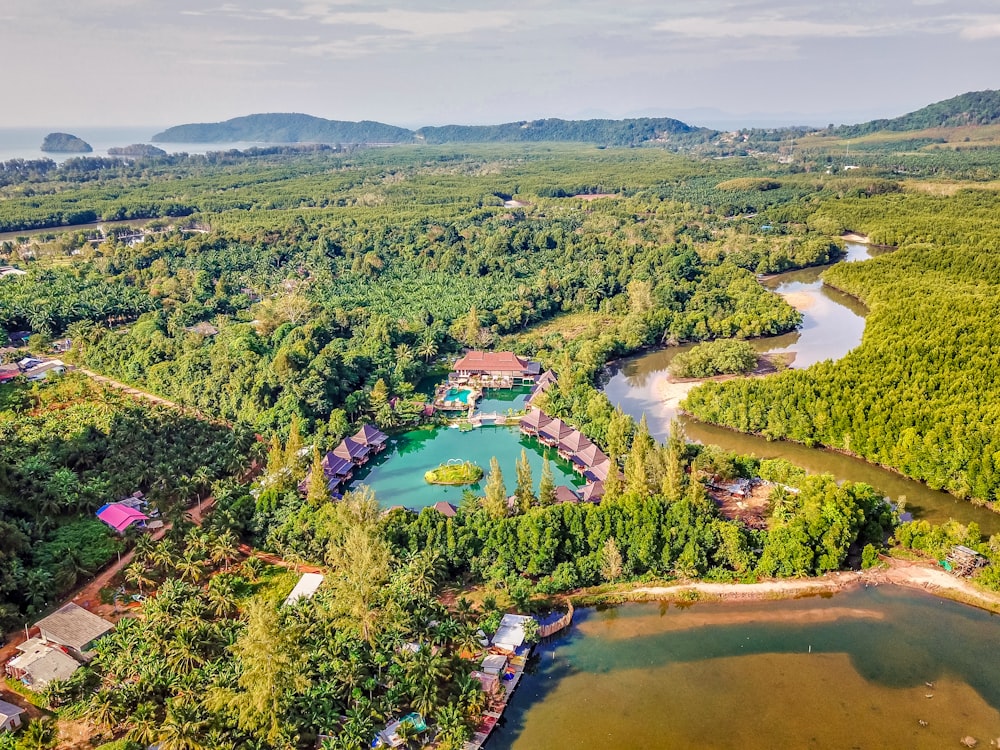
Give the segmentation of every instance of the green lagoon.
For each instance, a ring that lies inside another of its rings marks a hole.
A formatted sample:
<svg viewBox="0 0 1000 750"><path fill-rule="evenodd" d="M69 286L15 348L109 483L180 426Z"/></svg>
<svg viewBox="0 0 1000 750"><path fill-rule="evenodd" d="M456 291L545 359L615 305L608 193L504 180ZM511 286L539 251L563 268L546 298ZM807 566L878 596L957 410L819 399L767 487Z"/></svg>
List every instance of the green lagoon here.
<svg viewBox="0 0 1000 750"><path fill-rule="evenodd" d="M556 484L582 487L585 481L573 471L570 463L559 458L554 449L545 448L533 438L524 436L514 427L486 426L464 432L450 427L411 431L390 439L389 446L378 458L358 472L354 486L364 483L373 489L382 507L401 506L417 510L443 500L458 505L466 489L480 495L484 493L485 478L479 483L463 486L439 486L427 484L423 473L453 459L474 461L488 473L490 460L494 456L498 459L509 494L513 493L516 481L515 464L523 448L527 452L537 490L544 459L548 455Z"/></svg>
<svg viewBox="0 0 1000 750"><path fill-rule="evenodd" d="M538 748L598 748L616 750L643 748L738 748L742 750L781 748L957 748L962 737L973 736L986 748L1000 736L1000 676L994 657L1000 622L995 615L919 592L890 586L854 589L828 597L780 601L698 603L680 607L664 603L634 604L603 610L581 610L568 634L540 647L535 671L524 678L490 744L490 750L534 750Z"/></svg>

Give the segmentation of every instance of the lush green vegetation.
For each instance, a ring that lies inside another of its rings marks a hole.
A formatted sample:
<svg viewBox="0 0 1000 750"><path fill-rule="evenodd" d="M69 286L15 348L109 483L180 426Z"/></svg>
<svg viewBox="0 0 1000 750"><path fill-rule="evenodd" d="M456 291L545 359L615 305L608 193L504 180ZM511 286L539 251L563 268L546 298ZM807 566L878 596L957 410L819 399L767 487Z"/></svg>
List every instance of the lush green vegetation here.
<svg viewBox="0 0 1000 750"><path fill-rule="evenodd" d="M475 665L459 653L479 653L477 629L495 630L500 616L463 605L449 612L434 598L442 568L433 551L396 557L380 532L378 505L369 497L348 495L344 502L322 509L327 541L321 557L330 569L323 587L311 598L286 607L277 604L290 590L295 577L279 576L277 589L252 559L230 568L235 548L202 529L175 527L163 542L141 546L127 576L134 588L156 589L156 596L144 604L141 618L124 618L113 633L100 641L95 662L47 692L50 700L65 706L64 713L84 715L110 738L123 736L145 747L157 743L166 748L312 747L320 736L323 748L364 748L387 722L414 709L426 717L441 748L460 748L485 706L486 697L470 673Z"/></svg>
<svg viewBox="0 0 1000 750"><path fill-rule="evenodd" d="M272 113L244 116L217 123L190 124L174 126L153 136L154 142L169 143L223 143L246 142L269 143L295 143L299 142L341 144L410 142L414 138L412 131L382 123L368 121L352 122L330 120L303 114Z"/></svg>
<svg viewBox="0 0 1000 750"><path fill-rule="evenodd" d="M615 321L600 343L603 357L661 342L772 334L792 329L799 314L754 282L753 273L825 261L837 246L804 225L762 234L757 217L737 224L731 219L739 194L714 189L720 175L697 179L695 163L654 151L626 152L545 148L518 156L490 149L463 157L434 150L399 150L389 170L390 155L274 154L216 165L196 161L163 167L163 177L143 180L124 199L154 206L182 201L199 203L194 221L212 225L210 233L166 232L133 247L114 239L73 257L63 244L32 246L29 277L5 279L0 288L0 323L9 329L73 334L79 360L94 369L256 430L285 429L296 412L312 433L324 425L334 437L346 420L374 419L385 428L412 423L417 413L410 396L436 357L464 346L483 346L565 311L595 311ZM114 216L122 196L102 180L48 196L49 212L68 201L104 203ZM587 192L615 190L623 197L591 203L539 196L554 189ZM762 194L777 206L815 187L791 184ZM186 330L204 319L217 323L220 335L204 337ZM500 196L517 194L532 205L508 209ZM14 197L0 203L0 211L32 211ZM10 244L9 257L16 261L22 250Z"/></svg>
<svg viewBox="0 0 1000 750"><path fill-rule="evenodd" d="M754 275L828 262L841 251L833 237L849 227L901 247L894 255L828 271L829 281L864 300L872 311L863 345L840 362L752 381L740 379L694 391L689 407L703 416L747 430L844 447L970 497L995 497L997 366L988 355L997 336L996 193L914 194L890 173L805 175L798 168L748 160L696 161L657 151L540 145L394 149L355 153L276 149L205 157L17 163L0 170L0 227L18 230L90 218L167 217L142 244L115 235L97 245L81 235L0 244L0 261L28 268L28 276L0 279L0 328L38 331L33 346L68 332L75 361L236 424L234 429L104 394L76 376L36 387L0 386L0 528L1 614L15 624L94 571L121 545L91 516L97 506L142 488L173 524L160 543L135 539L136 558L113 585L147 597L140 617L124 618L92 664L45 694L63 715L87 717L107 740L175 750L312 747L363 748L382 724L413 709L424 715L441 747L461 747L485 700L470 674L478 629L491 632L504 609L545 608L553 595L596 584L691 577L728 581L818 574L856 563L871 564L891 533L902 546L936 555L950 539L980 544L975 529L903 527L875 489L685 443L679 430L662 446L594 387L607 360L650 345L722 340L693 349L687 364L697 373L744 369L753 351L741 339L789 331L801 316L758 283ZM364 420L400 430L423 418L419 393L462 347L503 347L536 357L559 374L538 404L588 434L614 461L601 504L554 503L555 487L546 464L537 494L526 456L508 479L492 461L482 498L469 493L455 517L397 510L385 515L363 489L334 504L321 474L321 454ZM709 485L755 475L776 482L759 529L723 515ZM320 565L327 578L313 599L283 607L295 576L241 557L239 542L282 556L287 566ZM196 527L181 511L210 493L216 502L209 518ZM1000 164L995 156L950 162L953 175ZM440 593L444 582L475 591L481 609ZM253 485L233 479L249 467ZM314 480L297 490L310 464Z"/></svg>
<svg viewBox="0 0 1000 750"><path fill-rule="evenodd" d="M102 504L119 500L138 490L147 492L153 505L168 513L209 492L212 482L243 467L249 443L230 431L159 408L152 408L95 387L80 377L67 377L60 382L33 387L0 386L0 534L5 542L0 547L0 629L23 626L25 616L43 612L62 595L97 572L123 545L93 514Z"/></svg>
<svg viewBox="0 0 1000 750"><path fill-rule="evenodd" d="M831 133L840 136L858 136L880 131L907 131L943 127L954 127L970 125L985 125L1000 121L1000 91L986 90L974 92L968 92L952 98L929 105L914 112L893 119L878 119L856 125L835 127Z"/></svg>
<svg viewBox="0 0 1000 750"><path fill-rule="evenodd" d="M463 485L476 483L483 477L484 471L480 466L470 461L466 461L456 464L443 464L436 468L426 472L424 476L426 481L431 484L454 485Z"/></svg>
<svg viewBox="0 0 1000 750"><path fill-rule="evenodd" d="M897 251L864 263L837 265L824 274L829 283L861 298L871 309L862 345L838 362L825 362L803 371L792 371L771 377L709 384L690 393L685 407L699 418L776 438L784 438L848 450L871 461L898 468L906 474L963 497L995 502L1000 485L996 461L1000 444L1000 365L991 353L1000 334L996 245L1000 232L997 221L1000 193L989 191L964 191L950 197L908 194L846 200L825 205L814 220L867 232L876 243L899 245Z"/></svg>
<svg viewBox="0 0 1000 750"><path fill-rule="evenodd" d="M45 152L60 153L88 153L93 151L92 147L87 143L78 137L70 134L57 132L46 134L40 149Z"/></svg>
<svg viewBox="0 0 1000 750"><path fill-rule="evenodd" d="M691 349L676 356L671 363L670 371L673 376L679 378L705 378L723 374L745 374L755 369L757 365L757 354L748 342L740 340L719 339L697 345Z"/></svg>

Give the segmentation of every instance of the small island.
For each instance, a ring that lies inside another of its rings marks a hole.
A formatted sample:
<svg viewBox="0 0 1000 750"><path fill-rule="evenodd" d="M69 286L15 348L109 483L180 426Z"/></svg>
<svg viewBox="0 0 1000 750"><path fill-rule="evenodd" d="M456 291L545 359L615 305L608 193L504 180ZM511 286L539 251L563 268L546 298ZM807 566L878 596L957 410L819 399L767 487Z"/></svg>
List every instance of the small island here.
<svg viewBox="0 0 1000 750"><path fill-rule="evenodd" d="M758 358L756 352L748 342L740 340L715 340L698 345L686 352L677 355L672 361L669 369L672 376L679 379L699 378L707 378L725 374L744 374L753 372L758 365Z"/></svg>
<svg viewBox="0 0 1000 750"><path fill-rule="evenodd" d="M484 473L482 468L473 462L469 461L460 462L456 458L452 460L426 472L424 476L426 483L442 485L465 485L475 483L482 479Z"/></svg>
<svg viewBox="0 0 1000 750"><path fill-rule="evenodd" d="M51 153L90 153L94 150L89 143L74 135L66 133L55 132L46 135L41 146L41 151Z"/></svg>
<svg viewBox="0 0 1000 750"><path fill-rule="evenodd" d="M108 149L109 156L120 156L138 158L160 157L168 155L165 150L149 144L133 144L123 147L112 147Z"/></svg>

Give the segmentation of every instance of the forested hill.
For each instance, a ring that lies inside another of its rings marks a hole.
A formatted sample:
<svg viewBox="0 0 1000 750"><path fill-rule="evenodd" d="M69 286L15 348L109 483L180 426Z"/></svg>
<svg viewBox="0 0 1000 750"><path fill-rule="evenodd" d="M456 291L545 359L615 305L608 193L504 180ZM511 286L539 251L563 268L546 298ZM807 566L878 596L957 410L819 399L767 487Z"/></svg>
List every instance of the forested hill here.
<svg viewBox="0 0 1000 750"><path fill-rule="evenodd" d="M438 144L453 142L520 142L565 141L595 143L612 146L632 146L650 142L693 143L705 142L717 135L716 131L695 127L672 118L641 118L637 119L613 120L607 119L573 120L550 119L514 122L488 126L468 126L454 125L421 128L416 132L417 137L428 143Z"/></svg>
<svg viewBox="0 0 1000 750"><path fill-rule="evenodd" d="M913 131L939 127L957 127L967 125L984 125L1000 123L1000 91L992 90L985 90L976 92L968 92L952 98L932 104L914 112L892 119L879 119L855 125L845 125L833 129L832 134L844 137L854 137L885 130L892 131Z"/></svg>
<svg viewBox="0 0 1000 750"><path fill-rule="evenodd" d="M303 114L255 114L218 123L189 124L172 127L154 136L153 141L164 143L220 143L241 141L276 143L316 142L323 143L406 143L416 141L433 144L454 143L537 142L582 142L613 146L631 146L649 143L697 144L707 142L717 135L716 131L691 126L675 119L665 118L571 120L551 119L515 122L486 126L470 126L454 125L422 128L415 132L407 129L372 121L352 122L328 120Z"/></svg>
<svg viewBox="0 0 1000 750"><path fill-rule="evenodd" d="M304 114L290 113L268 113L235 118L219 123L200 123L175 126L153 136L153 142L170 143L216 143L235 142L296 143L300 142L321 143L404 143L413 141L413 132L407 129L372 121L356 122L329 120Z"/></svg>

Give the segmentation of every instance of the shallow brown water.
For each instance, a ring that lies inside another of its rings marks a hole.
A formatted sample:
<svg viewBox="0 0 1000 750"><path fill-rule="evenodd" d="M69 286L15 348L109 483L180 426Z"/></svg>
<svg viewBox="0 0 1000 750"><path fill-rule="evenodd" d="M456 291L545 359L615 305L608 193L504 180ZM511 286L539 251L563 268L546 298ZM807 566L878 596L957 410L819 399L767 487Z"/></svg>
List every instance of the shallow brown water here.
<svg viewBox="0 0 1000 750"><path fill-rule="evenodd" d="M956 748L961 737L972 735L984 746L1000 735L1000 678L992 656L1000 622L987 613L917 592L882 586L822 598L782 601L699 603L684 609L658 604L626 605L613 610L581 612L569 636L540 648L538 667L521 683L490 750L533 750L537 748L690 748Z"/></svg>

